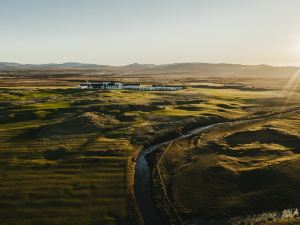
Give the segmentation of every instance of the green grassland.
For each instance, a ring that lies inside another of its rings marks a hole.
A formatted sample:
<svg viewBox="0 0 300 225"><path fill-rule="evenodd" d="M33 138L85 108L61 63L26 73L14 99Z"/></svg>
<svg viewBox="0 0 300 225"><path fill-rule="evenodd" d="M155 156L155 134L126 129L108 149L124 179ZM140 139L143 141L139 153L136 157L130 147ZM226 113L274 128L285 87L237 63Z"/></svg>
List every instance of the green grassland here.
<svg viewBox="0 0 300 225"><path fill-rule="evenodd" d="M193 137L175 142L160 157L159 166L168 195L170 200L185 221L194 218L217 219L266 212L291 208L299 208L300 164L300 124L299 107L295 106L278 112L275 116L264 116L260 114L262 118L220 125ZM293 224L299 224L298 220Z"/></svg>
<svg viewBox="0 0 300 225"><path fill-rule="evenodd" d="M250 91L234 89L215 89L190 87L176 92L146 92L118 90L111 91L79 90L70 88L24 87L0 88L0 223L7 225L62 225L66 224L79 225L116 225L137 224L128 191L128 158L141 146L148 144L191 121L212 118L223 120L237 119L258 113L267 100L274 96L273 90L259 91ZM297 157L290 146L284 146L279 143L266 143L260 144L246 143L237 146L229 144L231 139L240 138L243 133L226 133L226 137L213 141L219 145L226 145L230 152L233 148L239 154L255 148L262 149L271 154L261 154L254 163L249 155L245 154L240 157L222 155L218 153L204 153L184 147L179 151L174 151L177 157L185 156L169 163L177 172L175 177L167 176L171 180L170 191L172 198L183 214L204 213L197 200L204 202L206 198L203 194L210 188L218 188L221 184L202 187L201 176L193 177L211 164L218 163L220 168L225 168L235 174L242 170L246 171L254 168L263 168L268 164L272 165L276 162L289 163L287 167L281 167L281 163L275 168L280 171L298 170ZM294 137L298 137L297 128L299 124L297 117L285 118L293 121L293 126L282 118L272 121L268 130L293 133ZM255 132L267 124L261 124L251 128ZM298 177L297 172L288 175ZM240 195L233 200L238 203ZM242 168L238 160L244 163ZM295 190L290 189L290 195ZM185 184L185 188L179 184ZM172 159L173 155L167 157Z"/></svg>

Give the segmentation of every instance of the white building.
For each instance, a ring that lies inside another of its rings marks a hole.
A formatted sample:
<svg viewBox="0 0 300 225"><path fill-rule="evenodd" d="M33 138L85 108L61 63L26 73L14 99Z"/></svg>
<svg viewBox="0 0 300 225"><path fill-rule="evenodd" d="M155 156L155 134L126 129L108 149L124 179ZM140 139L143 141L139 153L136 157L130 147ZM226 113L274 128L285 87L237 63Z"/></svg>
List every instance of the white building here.
<svg viewBox="0 0 300 225"><path fill-rule="evenodd" d="M143 91L175 91L183 89L183 87L179 86L164 86L152 85L148 85L150 86L144 85L146 86L141 86L140 90Z"/></svg>
<svg viewBox="0 0 300 225"><path fill-rule="evenodd" d="M129 89L140 90L141 86L141 84L137 83L123 83L123 89Z"/></svg>
<svg viewBox="0 0 300 225"><path fill-rule="evenodd" d="M182 86L178 86L158 85L142 85L138 83L124 83L115 81L111 81L91 82L86 81L88 82L79 84L78 88L81 89L100 89L104 90L107 89L111 90L120 89L137 90L144 91L174 91L183 89L183 87Z"/></svg>
<svg viewBox="0 0 300 225"><path fill-rule="evenodd" d="M86 81L86 83L83 83L79 84L78 88L81 89L123 89L123 83L121 82L110 81L92 82Z"/></svg>

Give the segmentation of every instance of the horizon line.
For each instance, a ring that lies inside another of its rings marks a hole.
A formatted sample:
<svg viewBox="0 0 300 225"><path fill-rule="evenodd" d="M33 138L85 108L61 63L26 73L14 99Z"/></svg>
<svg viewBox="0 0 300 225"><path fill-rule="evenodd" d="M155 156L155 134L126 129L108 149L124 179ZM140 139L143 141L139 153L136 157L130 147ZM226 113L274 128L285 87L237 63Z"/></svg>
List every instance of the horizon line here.
<svg viewBox="0 0 300 225"><path fill-rule="evenodd" d="M158 63L160 64L154 63L145 63L135 62L127 64L118 65L104 64L94 63L88 62L68 61L66 61L58 63L53 62L43 63L26 63L18 62L0 61L0 63L5 64L5 63L10 64L15 64L27 66L31 65L35 66L52 65L61 65L75 63L73 64L91 65L100 66L119 67L123 67L133 65L148 65L161 66L165 65L184 64L209 64L222 65L220 64L229 65L233 65L252 66L260 66L279 67L291 67L300 68L300 65L275 65L262 63L260 64L254 64L248 63L250 64L227 62L197 62L193 61L189 62L183 62L163 63Z"/></svg>

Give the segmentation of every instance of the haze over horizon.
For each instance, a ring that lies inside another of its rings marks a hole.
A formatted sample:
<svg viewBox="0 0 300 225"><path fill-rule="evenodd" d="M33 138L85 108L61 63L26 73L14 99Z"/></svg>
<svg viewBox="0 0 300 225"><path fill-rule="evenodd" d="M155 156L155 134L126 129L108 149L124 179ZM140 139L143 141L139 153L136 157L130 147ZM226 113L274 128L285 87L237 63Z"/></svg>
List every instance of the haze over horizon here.
<svg viewBox="0 0 300 225"><path fill-rule="evenodd" d="M4 62L0 61L0 64L3 64L3 66L8 66L11 64L15 64L25 66L31 66L29 65L38 66L57 65L57 66L69 64L67 65L71 66L69 67L76 66L77 63L79 67L80 65L84 68L85 65L90 66L88 65L115 67L124 67L138 65L147 67L148 66L152 66L152 65L157 67L162 66L177 65L181 65L190 64L188 65L197 64L220 65L229 65L236 66L234 65L249 66L264 66L274 68L278 67L279 68L289 67L294 68L300 68L300 65L281 65L261 64L249 64L235 63L211 62L179 62L171 63L173 62L160 64L156 63L142 63L136 62L120 65L114 65L99 63L95 63L85 62L83 63L78 61L76 62L65 61L61 62L56 62L36 63L29 63L9 62ZM26 67L29 68L31 67Z"/></svg>
<svg viewBox="0 0 300 225"><path fill-rule="evenodd" d="M137 62L143 64L160 64L194 62L217 63L228 63L252 65L266 64L276 66L300 66L300 15L297 11L300 7L300 2L296 0L258 0L248 1L234 0L222 1L218 0L202 1L191 0L183 1L160 0L146 1L129 0L125 1L117 0L110 1L92 0L88 2L81 0L75 0L71 2L66 0L47 0L43 1L33 0L0 0L0 27L1 31L0 54L0 62L14 62L28 64L59 63L69 62L92 63L106 65L125 65Z"/></svg>

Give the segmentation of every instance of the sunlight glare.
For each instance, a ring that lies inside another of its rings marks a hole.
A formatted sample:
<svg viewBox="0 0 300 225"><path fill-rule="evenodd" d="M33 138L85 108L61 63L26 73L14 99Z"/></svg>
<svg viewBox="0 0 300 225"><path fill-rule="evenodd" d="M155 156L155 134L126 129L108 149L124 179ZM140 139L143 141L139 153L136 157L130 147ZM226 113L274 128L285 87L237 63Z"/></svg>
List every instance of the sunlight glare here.
<svg viewBox="0 0 300 225"><path fill-rule="evenodd" d="M291 99L295 93L295 92L297 88L300 84L300 67L295 73L295 74L291 76L287 83L283 88L281 92L281 95L284 96L286 95L286 98L285 103L287 104Z"/></svg>

